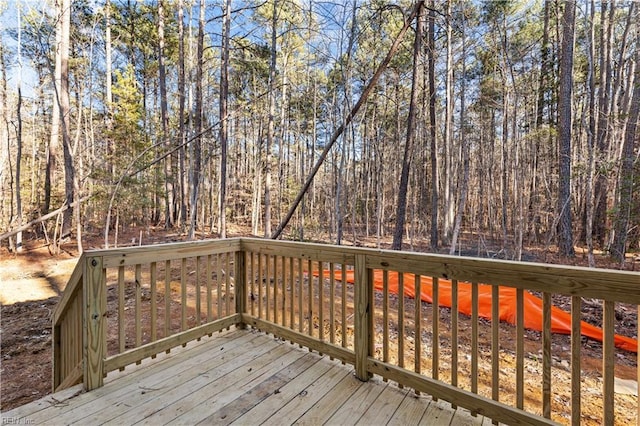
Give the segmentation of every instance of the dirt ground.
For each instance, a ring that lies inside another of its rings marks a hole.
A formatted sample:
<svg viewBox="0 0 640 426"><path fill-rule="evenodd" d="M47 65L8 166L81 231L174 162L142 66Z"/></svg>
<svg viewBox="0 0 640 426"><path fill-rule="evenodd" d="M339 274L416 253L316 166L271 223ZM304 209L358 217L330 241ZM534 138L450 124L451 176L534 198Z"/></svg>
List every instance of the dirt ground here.
<svg viewBox="0 0 640 426"><path fill-rule="evenodd" d="M0 395L0 411L5 411L51 394L51 316L77 260L75 243L70 242L62 246L61 254L52 256L39 240L27 241L25 252L18 256L8 253L4 246L0 251ZM616 350L616 386L623 400L616 399L617 419L628 418L629 411L636 411L637 396L637 359L636 354ZM598 386L602 348L600 343L584 339L582 348L583 366L586 376L593 376L594 386ZM637 337L637 306L618 304L616 308L616 333ZM554 357L554 368L568 371L570 355L570 337L554 335L552 352ZM527 342L525 349L528 354L526 369L535 375L540 337L540 332L526 331ZM601 323L602 310L598 304L584 303L583 320L595 324ZM182 236L159 231L153 235L146 234L144 243L174 241L183 240ZM592 411L597 412L602 403L599 395L590 400L590 393L583 390L583 409L588 413ZM451 311L441 307L440 313L446 334ZM501 368L515 364L515 356L505 355L501 359ZM570 302L568 298L556 297L553 303L566 310ZM462 361L459 372L468 375ZM490 333L487 333L486 347L490 348ZM445 355L449 349L444 345L440 354ZM136 235L132 234L127 240L135 241ZM560 399L553 404L565 404ZM428 311L432 310L430 306L423 306ZM100 244L96 236L96 248ZM463 320L460 327L466 327ZM632 265L637 270L640 265ZM512 326L504 325L507 330Z"/></svg>

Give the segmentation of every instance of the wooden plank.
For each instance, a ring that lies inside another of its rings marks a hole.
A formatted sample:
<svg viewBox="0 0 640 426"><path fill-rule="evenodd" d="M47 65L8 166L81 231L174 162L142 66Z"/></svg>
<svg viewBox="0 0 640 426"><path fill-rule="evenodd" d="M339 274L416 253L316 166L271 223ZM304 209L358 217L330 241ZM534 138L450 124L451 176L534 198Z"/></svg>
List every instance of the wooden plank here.
<svg viewBox="0 0 640 426"><path fill-rule="evenodd" d="M208 416L200 421L203 423L210 424L227 425L248 411L253 407L261 402L274 392L299 375L304 371L310 368L321 359L318 356L310 353L308 353L303 356L271 376L256 384L249 390L224 406L213 412L207 406ZM199 409L204 411L204 407Z"/></svg>
<svg viewBox="0 0 640 426"><path fill-rule="evenodd" d="M427 408L431 402L431 397L427 396L421 396L409 393L409 391L404 391L406 396L390 418L387 424L389 426L396 426L419 425Z"/></svg>
<svg viewBox="0 0 640 426"><path fill-rule="evenodd" d="M119 377L101 388L80 395L66 406L44 412L32 419L37 423L46 420L53 424L69 424L73 423L92 424L103 423L99 419L107 420L135 408L134 401L140 401L140 398L150 398L163 389L170 391L174 384L186 382L199 376L203 366L214 368L247 352L247 346L258 347L251 344L258 336L247 334L231 334L229 338L218 338L207 339L207 345L196 342L188 347L179 349L179 354L164 355L162 360L135 367L133 373L114 373Z"/></svg>
<svg viewBox="0 0 640 426"><path fill-rule="evenodd" d="M571 299L571 424L574 426L579 426L581 422L581 370L580 366L581 362L581 297L574 295Z"/></svg>
<svg viewBox="0 0 640 426"><path fill-rule="evenodd" d="M127 400L129 407L115 409L116 412L85 420L90 423L101 423L107 425L133 424L140 422L151 424L166 423L168 419L177 417L186 410L197 409L200 404L213 396L229 391L248 375L253 375L254 380L260 376L252 374L254 369L259 370L263 369L266 363L276 363L278 357L286 357L291 350L284 345L274 346L273 342L259 338L251 340L250 344L238 345L217 352L215 356L203 362L201 367L168 377L160 386L144 386L153 390L145 394L136 393ZM251 350L247 351L246 346L250 346ZM194 393L202 393L199 397Z"/></svg>
<svg viewBox="0 0 640 426"><path fill-rule="evenodd" d="M419 391L432 395L438 395L441 399L476 412L500 422L515 425L519 424L536 425L555 425L556 423L488 398L452 386L448 384L393 365L383 363L370 357L368 361L368 368L372 373L380 375L387 375L390 379Z"/></svg>
<svg viewBox="0 0 640 426"><path fill-rule="evenodd" d="M84 282L84 304L85 308L84 327L84 363L83 381L86 391L103 386L104 359L106 355L106 291L104 270L101 257L87 256L83 272Z"/></svg>
<svg viewBox="0 0 640 426"><path fill-rule="evenodd" d="M383 362L389 362L389 298L388 275L388 271L384 269L383 274Z"/></svg>
<svg viewBox="0 0 640 426"><path fill-rule="evenodd" d="M609 425L614 424L614 378L615 355L614 344L614 333L615 313L615 303L611 301L605 301L603 309L603 330L604 334L603 339L603 389L603 424Z"/></svg>
<svg viewBox="0 0 640 426"><path fill-rule="evenodd" d="M355 354L354 352L331 343L320 341L316 338L278 325L258 318L247 315L242 315L242 322L265 332L269 333L287 340L292 340L305 347L338 359L355 366Z"/></svg>
<svg viewBox="0 0 640 426"><path fill-rule="evenodd" d="M336 386L292 424L300 425L301 426L327 424L329 420L340 407L354 395L357 390L364 386L368 386L370 384L359 381L354 375L346 375ZM343 419L337 423L344 423ZM337 394L341 397L336 397ZM350 415L348 418L352 418Z"/></svg>
<svg viewBox="0 0 640 426"><path fill-rule="evenodd" d="M263 318L263 282L265 282L263 271L263 254L258 254L258 294L258 311L257 315L259 318Z"/></svg>
<svg viewBox="0 0 640 426"><path fill-rule="evenodd" d="M372 407L380 394L389 385L377 379L371 379L367 384L360 387L327 421L328 424L337 424L344 423L345 419L349 419L349 423L353 423L364 415L368 409Z"/></svg>
<svg viewBox="0 0 640 426"><path fill-rule="evenodd" d="M287 274L286 261L286 257L281 256L281 262L282 264L280 269L282 278L282 298L281 309L282 325L287 326L286 308L287 304Z"/></svg>
<svg viewBox="0 0 640 426"><path fill-rule="evenodd" d="M284 383L260 402L246 411L231 423L240 425L247 424L262 424L268 419L272 417L279 409L298 397L302 391L303 392L310 387L315 387L315 383L332 369L336 365L325 360L320 360L296 376L292 377L290 381Z"/></svg>
<svg viewBox="0 0 640 426"><path fill-rule="evenodd" d="M349 370L341 365L333 364L329 370L315 381L312 385L306 387L301 391L297 387L298 393L280 408L273 412L271 416L265 420L262 426L278 426L288 424L295 424L298 419L303 416L324 397L329 394L333 394L334 388L343 380L351 375Z"/></svg>
<svg viewBox="0 0 640 426"><path fill-rule="evenodd" d="M127 351L123 353L110 357L104 360L104 371L105 373L128 365L177 346L184 345L189 342L196 339L239 323L241 320L241 314L236 314L214 321L192 329L169 336Z"/></svg>
<svg viewBox="0 0 640 426"><path fill-rule="evenodd" d="M390 384L384 385L383 389L375 400L362 414L355 424L358 425L366 426L378 424L388 424L388 423L394 415L398 408L406 397L408 392L407 390L400 389ZM379 386L383 385L377 384Z"/></svg>
<svg viewBox="0 0 640 426"><path fill-rule="evenodd" d="M543 308L542 350L543 354L542 388L543 390L542 394L543 416L549 419L551 418L551 366L552 362L551 351L551 344L552 340L551 335L551 294L547 292L542 294Z"/></svg>
<svg viewBox="0 0 640 426"><path fill-rule="evenodd" d="M49 411L56 403L61 404L66 404L68 400L72 399L83 393L83 384L79 384L57 392L53 395L50 395L15 408L11 410L2 412L2 419L21 419L33 421L35 425L35 417L45 410Z"/></svg>
<svg viewBox="0 0 640 426"><path fill-rule="evenodd" d="M252 316L255 316L255 304L256 306L255 299L256 299L255 284L256 277L255 276L255 256L253 252L246 252L249 257L249 271L250 269L249 278L249 285L250 307L250 312Z"/></svg>
<svg viewBox="0 0 640 426"><path fill-rule="evenodd" d="M53 392L58 392L71 387L75 385L83 382L83 363L81 359L72 370L66 374L64 379L57 387Z"/></svg>
<svg viewBox="0 0 640 426"><path fill-rule="evenodd" d="M281 321L279 321L279 311L278 298L279 276L280 272L278 266L278 256L274 256L273 259L273 309L274 313L273 318L273 322L280 325L283 325Z"/></svg>
<svg viewBox="0 0 640 426"><path fill-rule="evenodd" d="M434 400L429 405L425 411L420 423L423 424L427 424L431 426L449 426L452 422L455 412L447 402Z"/></svg>
<svg viewBox="0 0 640 426"><path fill-rule="evenodd" d="M231 299L232 295L231 286L231 264L230 260L232 253L224 253L225 261L225 273L224 271L225 279L225 315L231 315Z"/></svg>
<svg viewBox="0 0 640 426"><path fill-rule="evenodd" d="M346 247L326 244L308 243L303 243L290 241L261 239L255 238L240 238L242 250L249 250L265 254L275 254L299 258L311 261L323 261L328 262L353 264L355 260L355 254L360 252L364 253L365 251L354 250Z"/></svg>

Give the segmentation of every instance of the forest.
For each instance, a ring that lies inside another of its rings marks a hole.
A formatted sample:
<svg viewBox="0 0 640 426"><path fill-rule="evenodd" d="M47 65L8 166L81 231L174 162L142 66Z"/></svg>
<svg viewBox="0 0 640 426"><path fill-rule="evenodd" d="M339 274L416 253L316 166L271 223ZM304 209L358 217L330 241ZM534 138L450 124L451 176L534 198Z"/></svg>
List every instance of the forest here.
<svg viewBox="0 0 640 426"><path fill-rule="evenodd" d="M640 251L640 138L637 129L640 110L640 3L633 1L489 0L149 0L0 0L0 245L19 252L28 237L54 245L71 237L82 251L84 234L98 235L104 248L116 245L123 230L172 229L190 239L227 236L243 232L266 237L360 245L364 239L393 247L478 255L499 251L501 257L520 260L531 245L572 258L579 246L594 266L594 253L604 253L623 264L626 254Z"/></svg>

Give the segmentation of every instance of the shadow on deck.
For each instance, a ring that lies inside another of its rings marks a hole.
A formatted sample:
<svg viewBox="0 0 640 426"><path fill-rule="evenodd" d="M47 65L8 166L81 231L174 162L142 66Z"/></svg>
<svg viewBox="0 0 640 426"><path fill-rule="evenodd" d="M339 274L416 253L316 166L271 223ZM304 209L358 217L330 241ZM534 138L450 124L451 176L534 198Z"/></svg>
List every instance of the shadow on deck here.
<svg viewBox="0 0 640 426"><path fill-rule="evenodd" d="M354 376L353 367L255 330L237 330L233 328L171 350L169 354L161 353L154 359L144 359L140 365L128 366L125 371L114 371L106 377L104 386L89 392L82 392L82 385L78 385L2 414L2 424L167 424L328 424L409 424L450 425L491 424L491 420L480 416L474 417L465 409L453 409L449 404L381 380L377 376L363 383Z"/></svg>

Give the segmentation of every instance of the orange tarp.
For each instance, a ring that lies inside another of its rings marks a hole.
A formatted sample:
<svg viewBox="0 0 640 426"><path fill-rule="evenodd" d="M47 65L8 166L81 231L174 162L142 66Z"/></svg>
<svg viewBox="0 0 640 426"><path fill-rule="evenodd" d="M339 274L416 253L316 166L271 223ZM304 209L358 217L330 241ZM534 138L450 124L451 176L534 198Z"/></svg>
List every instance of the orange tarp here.
<svg viewBox="0 0 640 426"><path fill-rule="evenodd" d="M528 292L524 291L524 324L525 328L542 331L542 300ZM500 320L516 325L516 288L499 286L499 316ZM571 334L571 315L557 307L551 306L551 332L561 334ZM491 320L492 296L492 285L478 284L478 316ZM459 312L470 316L472 312L471 293L471 284L467 282L458 282L458 306ZM438 297L440 306L451 307L452 297L452 285L450 280L439 278L438 283ZM421 276L420 287L420 297L422 301L433 304L433 283L431 277ZM634 352L638 352L638 340L620 335L615 335L614 342L616 347ZM603 330L581 320L581 334L592 339L602 342L603 338ZM404 273L404 295L415 298L415 274ZM388 292L395 294L399 294L398 278L399 274L395 272L388 272ZM375 290L383 291L383 270L374 270L373 277ZM349 283L354 284L354 270L347 270L345 279ZM342 271L334 271L336 280L342 280ZM330 277L330 270L325 270L323 276ZM319 276L316 270L313 275Z"/></svg>

